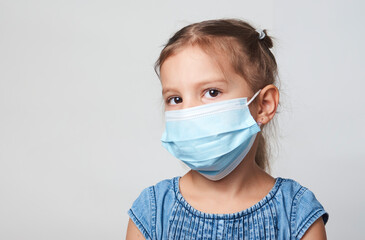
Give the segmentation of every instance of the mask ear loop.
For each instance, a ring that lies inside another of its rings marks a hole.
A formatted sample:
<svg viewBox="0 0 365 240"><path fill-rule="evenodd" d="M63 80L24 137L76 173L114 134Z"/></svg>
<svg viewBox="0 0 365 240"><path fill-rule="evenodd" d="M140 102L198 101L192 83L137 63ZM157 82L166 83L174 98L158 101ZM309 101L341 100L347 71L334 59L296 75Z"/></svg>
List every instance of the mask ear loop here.
<svg viewBox="0 0 365 240"><path fill-rule="evenodd" d="M246 103L246 106L248 106L257 96L261 91L261 88L260 90L256 92L252 98L251 98L249 102ZM259 121L257 122L258 126L261 126L263 124L261 123L263 122Z"/></svg>
<svg viewBox="0 0 365 240"><path fill-rule="evenodd" d="M255 93L253 97L249 100L250 101L246 103L246 106L248 106L257 96L261 91L261 89Z"/></svg>

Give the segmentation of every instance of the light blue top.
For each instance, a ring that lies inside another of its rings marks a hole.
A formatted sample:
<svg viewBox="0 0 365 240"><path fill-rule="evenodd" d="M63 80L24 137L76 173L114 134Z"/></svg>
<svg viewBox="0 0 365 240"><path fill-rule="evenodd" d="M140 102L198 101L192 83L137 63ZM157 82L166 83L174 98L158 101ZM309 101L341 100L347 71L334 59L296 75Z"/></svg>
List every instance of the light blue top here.
<svg viewBox="0 0 365 240"><path fill-rule="evenodd" d="M128 213L130 217L146 239L213 239L243 239L247 240L260 239L300 239L306 231L318 218L322 216L325 224L328 219L328 215L322 206L317 200L312 192L295 181L289 179L277 178L274 186L268 194L259 202L247 209L236 213L226 214L209 214L197 210L187 203L181 194L179 188L179 176L171 179L161 181L155 185L144 189L138 198L136 199Z"/></svg>

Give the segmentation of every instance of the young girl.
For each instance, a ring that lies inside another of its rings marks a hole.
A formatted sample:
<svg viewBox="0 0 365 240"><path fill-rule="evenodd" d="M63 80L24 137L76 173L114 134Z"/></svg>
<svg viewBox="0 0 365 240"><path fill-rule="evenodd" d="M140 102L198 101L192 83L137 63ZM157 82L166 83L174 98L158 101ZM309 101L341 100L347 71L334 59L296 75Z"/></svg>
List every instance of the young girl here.
<svg viewBox="0 0 365 240"><path fill-rule="evenodd" d="M162 136L162 145L173 155L192 169L183 176L161 181L153 186L146 188L135 201L128 213L130 217L126 239L327 239L324 226L329 216L311 191L293 180L281 178L274 178L267 173L268 161L265 149L265 140L262 134L266 126L274 117L279 101L279 92L274 84L277 72L275 59L270 50L274 44L265 31L256 30L246 22L235 19L222 19L205 21L187 26L178 31L168 42L162 51L156 63L156 69L159 73L165 102L165 131Z"/></svg>

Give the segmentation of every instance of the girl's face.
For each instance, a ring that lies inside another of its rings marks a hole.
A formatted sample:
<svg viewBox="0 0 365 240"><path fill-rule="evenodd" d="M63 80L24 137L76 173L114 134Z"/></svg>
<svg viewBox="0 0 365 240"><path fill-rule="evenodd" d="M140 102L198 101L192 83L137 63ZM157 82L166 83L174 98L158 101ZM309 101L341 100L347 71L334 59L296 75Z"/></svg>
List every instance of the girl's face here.
<svg viewBox="0 0 365 240"><path fill-rule="evenodd" d="M160 75L162 86L162 90L166 111L182 109L234 98L248 97L248 101L254 94L244 79L234 72L233 68L228 63L228 59L222 67L224 67L225 75L221 70L217 62L216 62L200 48L195 46L190 46L182 49L178 53L167 58L161 67Z"/></svg>

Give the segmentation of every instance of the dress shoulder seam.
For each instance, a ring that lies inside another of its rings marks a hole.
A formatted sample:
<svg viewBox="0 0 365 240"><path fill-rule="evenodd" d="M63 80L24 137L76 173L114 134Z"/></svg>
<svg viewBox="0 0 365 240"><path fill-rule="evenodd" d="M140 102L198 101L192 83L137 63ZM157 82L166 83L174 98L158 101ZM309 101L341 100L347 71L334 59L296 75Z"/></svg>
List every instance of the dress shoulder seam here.
<svg viewBox="0 0 365 240"><path fill-rule="evenodd" d="M155 239L156 235L156 220L157 212L156 199L156 195L155 186L151 186L150 189L150 195L151 213L151 230L152 238L150 239Z"/></svg>
<svg viewBox="0 0 365 240"><path fill-rule="evenodd" d="M300 185L300 187L296 193L295 194L292 203L291 207L290 222L290 232L293 237L295 234L295 229L296 229L295 225L297 218L296 220L297 211L297 207L299 200L307 190L308 189Z"/></svg>

